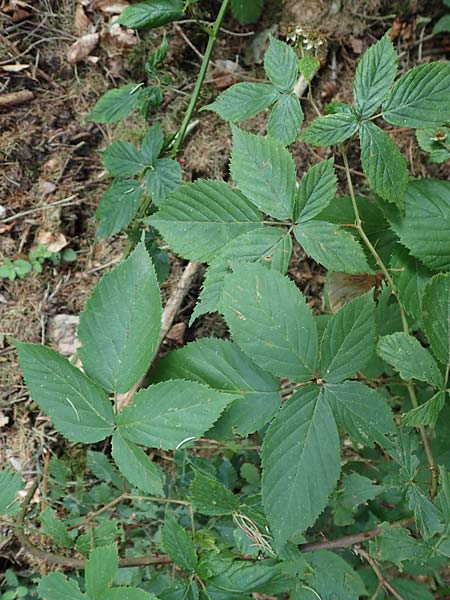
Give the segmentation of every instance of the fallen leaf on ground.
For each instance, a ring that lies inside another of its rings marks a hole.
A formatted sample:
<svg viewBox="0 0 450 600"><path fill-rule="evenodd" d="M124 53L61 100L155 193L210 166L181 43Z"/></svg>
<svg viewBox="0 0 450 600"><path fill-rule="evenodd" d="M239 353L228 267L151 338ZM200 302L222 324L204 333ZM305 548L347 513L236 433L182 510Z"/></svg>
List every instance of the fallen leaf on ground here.
<svg viewBox="0 0 450 600"><path fill-rule="evenodd" d="M85 30L92 31L93 25L89 18L87 16L82 5L78 4L75 11L74 20L74 25L77 31L82 32L87 31Z"/></svg>
<svg viewBox="0 0 450 600"><path fill-rule="evenodd" d="M57 233L46 231L40 231L37 237L37 245L44 244L50 252L58 252L62 249L68 245L68 241L62 233Z"/></svg>
<svg viewBox="0 0 450 600"><path fill-rule="evenodd" d="M368 274L349 274L338 272L334 272L327 278L326 289L330 306L333 312L337 311L346 303L362 295L378 284L379 278L376 276Z"/></svg>
<svg viewBox="0 0 450 600"><path fill-rule="evenodd" d="M241 80L240 74L244 71L237 62L229 60L219 60L221 59L215 61L215 67L212 73L212 77L216 86L220 90L225 89L238 82Z"/></svg>
<svg viewBox="0 0 450 600"><path fill-rule="evenodd" d="M30 65L28 64L23 64L17 63L19 64L4 65L1 67L3 71L10 72L19 72L24 70L30 67Z"/></svg>
<svg viewBox="0 0 450 600"><path fill-rule="evenodd" d="M92 8L98 9L107 14L114 15L118 15L130 4L125 0L94 0L92 3Z"/></svg>
<svg viewBox="0 0 450 600"><path fill-rule="evenodd" d="M67 55L68 62L72 64L75 64L88 57L97 45L99 41L99 33L90 33L85 35L84 35L71 45L68 50Z"/></svg>
<svg viewBox="0 0 450 600"><path fill-rule="evenodd" d="M138 40L136 34L134 30L121 27L118 23L114 22L108 28L106 35L112 43L116 46L133 46L137 44Z"/></svg>

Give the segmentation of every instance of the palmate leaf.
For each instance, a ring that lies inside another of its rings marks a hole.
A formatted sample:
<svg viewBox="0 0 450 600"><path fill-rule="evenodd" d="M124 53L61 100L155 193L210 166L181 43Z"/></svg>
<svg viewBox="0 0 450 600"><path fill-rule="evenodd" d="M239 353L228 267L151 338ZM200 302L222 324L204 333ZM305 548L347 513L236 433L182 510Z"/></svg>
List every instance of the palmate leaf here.
<svg viewBox="0 0 450 600"><path fill-rule="evenodd" d="M319 162L309 169L303 177L298 188L295 209L297 223L304 223L316 216L325 209L336 196L337 188L337 179L334 170L334 158Z"/></svg>
<svg viewBox="0 0 450 600"><path fill-rule="evenodd" d="M279 98L280 94L272 84L260 83L242 82L231 86L223 92L210 104L202 108L202 110L211 110L217 113L225 121L234 123L244 120L253 116L267 108Z"/></svg>
<svg viewBox="0 0 450 600"><path fill-rule="evenodd" d="M99 123L109 123L116 122L125 117L135 108L138 107L141 100L142 88L138 85L134 83L130 83L116 89L108 90L97 102L87 119Z"/></svg>
<svg viewBox="0 0 450 600"><path fill-rule="evenodd" d="M424 329L432 350L437 359L442 363L446 365L450 364L450 274L439 274L432 278L431 282L426 286L423 298L423 321Z"/></svg>
<svg viewBox="0 0 450 600"><path fill-rule="evenodd" d="M314 146L327 146L341 143L357 132L358 128L358 121L356 115L352 113L340 112L335 114L331 114L315 119L301 136L301 140Z"/></svg>
<svg viewBox="0 0 450 600"><path fill-rule="evenodd" d="M324 389L324 393L330 405L339 426L356 442L370 447L375 441L383 447L390 447L391 443L385 434L396 432L392 412L385 400L375 389L370 388L359 382L348 381L340 384L327 384Z"/></svg>
<svg viewBox="0 0 450 600"><path fill-rule="evenodd" d="M231 515L239 509L240 503L239 498L217 481L197 470L194 479L189 489L189 497L196 512L210 516L214 516Z"/></svg>
<svg viewBox="0 0 450 600"><path fill-rule="evenodd" d="M403 212L397 211L394 207L387 205L382 208L395 233L399 236L401 243L409 249L411 255L419 259L424 265L434 270L445 270L450 269L450 182L431 179L411 180L407 187L404 202ZM420 222L420 227L416 226Z"/></svg>
<svg viewBox="0 0 450 600"><path fill-rule="evenodd" d="M288 218L292 215L296 184L296 178L295 165L292 157L284 147L270 138L266 138L247 133L232 125L233 137L233 148L230 169L232 177L243 194L256 206L262 211L276 218L283 219Z"/></svg>
<svg viewBox="0 0 450 600"><path fill-rule="evenodd" d="M195 571L198 561L195 546L191 536L187 533L185 529L179 525L173 515L168 513L162 531L162 539L165 550L178 566L185 571L190 572Z"/></svg>
<svg viewBox="0 0 450 600"><path fill-rule="evenodd" d="M145 221L158 229L174 251L189 260L208 261L216 257L218 252L227 243L238 236L262 227L262 217L260 213L245 196L227 184L219 181L198 180L195 182L179 186L166 200L160 210Z"/></svg>
<svg viewBox="0 0 450 600"><path fill-rule="evenodd" d="M311 385L296 392L283 408L270 426L264 439L262 453L263 468L262 491L264 507L275 539L280 546L293 534L302 532L313 524L326 505L328 499L337 482L340 470L339 447L339 437L332 412L319 386Z"/></svg>
<svg viewBox="0 0 450 600"><path fill-rule="evenodd" d="M169 380L153 385L136 393L132 401L116 418L117 424L120 432L124 438L137 444L153 448L176 449L179 445L200 437L210 428L224 410L237 396L230 393L224 393L193 381L175 380Z"/></svg>
<svg viewBox="0 0 450 600"><path fill-rule="evenodd" d="M364 171L367 176L370 187L384 199L402 208L403 200L409 176L406 161L395 144L387 134L371 122L367 122L361 125L359 132L361 143L361 159Z"/></svg>
<svg viewBox="0 0 450 600"><path fill-rule="evenodd" d="M86 591L90 599L94 600L98 598L110 588L117 573L118 567L118 553L116 545L111 545L102 547L96 548L91 552L85 568Z"/></svg>
<svg viewBox="0 0 450 600"><path fill-rule="evenodd" d="M267 127L269 136L285 145L289 145L297 139L304 117L302 108L298 96L293 92L280 95L273 107L269 119Z"/></svg>
<svg viewBox="0 0 450 600"><path fill-rule="evenodd" d="M383 38L369 48L363 55L357 67L354 80L354 95L356 108L363 118L370 117L381 104L383 100L386 96L396 76L398 59L397 53L393 45L388 31Z"/></svg>
<svg viewBox="0 0 450 600"><path fill-rule="evenodd" d="M432 276L432 272L415 258L411 256L403 246L397 244L392 254L391 267L393 279L403 305L408 314L420 323L422 320L422 299L425 288Z"/></svg>
<svg viewBox="0 0 450 600"><path fill-rule="evenodd" d="M294 228L294 233L297 240L303 248L305 252L317 262L329 270L350 273L371 273L372 271L368 264L362 247L352 234L336 225L322 221L313 221L305 223L301 223Z"/></svg>
<svg viewBox="0 0 450 600"><path fill-rule="evenodd" d="M169 194L175 190L182 183L182 170L178 161L168 158L162 158L156 160L153 166L146 171L144 178L145 184L154 204L160 207Z"/></svg>
<svg viewBox="0 0 450 600"><path fill-rule="evenodd" d="M113 427L113 411L111 403L102 389L67 360L49 348L39 345L14 341L18 352L20 366L31 396L43 411L51 417L54 427L69 440L75 442L94 443L102 440L112 433Z"/></svg>
<svg viewBox="0 0 450 600"><path fill-rule="evenodd" d="M77 334L82 345L78 350L86 373L109 391L126 393L146 371L158 344L161 325L162 306L158 283L152 263L143 243L140 243L129 258L120 264L103 278L96 286L81 315Z"/></svg>
<svg viewBox="0 0 450 600"><path fill-rule="evenodd" d="M114 433L112 440L112 455L121 472L131 484L146 493L155 496L164 496L162 475L159 467L145 454L143 450L130 441L124 438L119 430Z"/></svg>
<svg viewBox="0 0 450 600"><path fill-rule="evenodd" d="M403 127L424 128L444 124L450 120L450 104L447 99L450 85L450 62L433 62L428 64L421 65L410 70L396 82L383 105L383 118L390 123Z"/></svg>
<svg viewBox="0 0 450 600"><path fill-rule="evenodd" d="M112 176L117 177L127 177L135 175L142 172L146 166L146 160L143 154L132 144L123 140L119 140L114 142L102 152L102 158L105 167Z"/></svg>
<svg viewBox="0 0 450 600"><path fill-rule="evenodd" d="M288 93L292 91L297 80L299 60L293 48L275 38L269 33L269 46L265 54L264 61L264 68L268 77L276 88L283 93Z"/></svg>
<svg viewBox="0 0 450 600"><path fill-rule="evenodd" d="M317 361L317 333L312 314L302 295L293 282L276 271L270 271L260 264L242 264L237 267L234 273L226 278L222 305L224 315L235 341L248 356L262 368L279 377L287 377L298 382L309 381L313 376Z"/></svg>
<svg viewBox="0 0 450 600"><path fill-rule="evenodd" d="M393 366L404 380L415 379L428 382L432 385L439 387L443 385L443 377L433 357L429 351L421 345L417 339L406 333L397 332L392 334L381 337L377 346L377 352L381 358Z"/></svg>
<svg viewBox="0 0 450 600"><path fill-rule="evenodd" d="M256 365L234 344L229 341L211 338L194 341L178 350L172 352L160 360L152 371L150 377L151 382L167 381L172 378L184 379L207 385L216 390L230 394L236 398L224 411L207 436L221 439L232 438L236 433L242 436L246 436L262 428L280 407L280 387L278 381Z"/></svg>
<svg viewBox="0 0 450 600"><path fill-rule="evenodd" d="M121 14L117 22L120 24L130 28L139 29L146 27L154 28L159 27L180 19L184 18L184 6L182 0L146 0L126 7Z"/></svg>
<svg viewBox="0 0 450 600"><path fill-rule="evenodd" d="M96 234L96 238L106 238L120 231L129 225L135 216L139 208L143 191L139 181L132 179L115 179L109 186L101 198L95 214L97 220L99 224Z"/></svg>
<svg viewBox="0 0 450 600"><path fill-rule="evenodd" d="M329 383L337 383L344 380L365 367L375 351L375 343L376 327L375 320L373 294L370 292L347 303L336 313L332 315L326 327L321 343L320 352L319 373L324 380Z"/></svg>

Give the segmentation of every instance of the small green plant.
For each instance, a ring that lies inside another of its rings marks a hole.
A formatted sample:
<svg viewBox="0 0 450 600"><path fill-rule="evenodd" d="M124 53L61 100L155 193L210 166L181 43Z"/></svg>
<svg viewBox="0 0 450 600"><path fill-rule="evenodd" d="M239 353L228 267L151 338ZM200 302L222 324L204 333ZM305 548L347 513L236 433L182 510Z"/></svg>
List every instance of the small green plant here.
<svg viewBox="0 0 450 600"><path fill-rule="evenodd" d="M27 258L11 260L6 258L0 266L0 278L5 278L13 281L17 278L22 279L31 271L41 273L43 269L43 265L46 260L50 260L55 265L61 261L66 262L72 262L76 260L76 254L72 249L68 248L55 252L48 249L45 244L39 244L39 246L31 250Z"/></svg>
<svg viewBox="0 0 450 600"><path fill-rule="evenodd" d="M429 599L447 589L440 573L450 558L449 374L450 370L450 182L409 177L406 160L379 122L415 129L442 128L450 119L450 63L434 62L411 69L397 79L397 54L388 34L364 53L354 76L354 104L333 104L299 136L304 143L329 148L330 158L318 162L297 181L296 165L286 145L296 140L304 117L294 93L300 58L290 46L272 37L264 63L270 83L234 85L208 107L234 124L272 105L267 136L254 135L232 124L231 182L202 180L175 186L142 221L158 231L180 257L208 264L200 299L191 319L209 311L223 314L232 339L198 339L156 361L161 335L162 307L157 274L144 240L138 242L133 252L97 284L81 315L78 333L82 371L48 347L15 341L24 378L34 402L52 419L53 426L72 444L102 444L103 451L87 449L85 472L75 477L64 460L52 458L47 473L52 479L43 512L30 503L40 483L36 481L20 504L21 477L7 467L0 474L0 511L15 517L15 534L27 552L47 564L72 568L73 574L51 573L41 578L37 592L48 600L155 600L245 600L260 594L296 600ZM340 309L316 316L295 283L287 276L294 238L309 256L328 270L328 280L365 283ZM120 145L119 156L107 149L105 159L117 177L137 175L133 189L150 175L148 145L153 149L151 165L156 172L164 144L160 129L154 128L140 149ZM127 16L142 14L166 23L186 7L181 3L166 0L129 6ZM366 184L357 196L348 159L349 147L358 139ZM349 196L337 197L337 161L345 174ZM44 534L52 545L50 550L38 546L30 533ZM27 524L32 511L39 530Z"/></svg>

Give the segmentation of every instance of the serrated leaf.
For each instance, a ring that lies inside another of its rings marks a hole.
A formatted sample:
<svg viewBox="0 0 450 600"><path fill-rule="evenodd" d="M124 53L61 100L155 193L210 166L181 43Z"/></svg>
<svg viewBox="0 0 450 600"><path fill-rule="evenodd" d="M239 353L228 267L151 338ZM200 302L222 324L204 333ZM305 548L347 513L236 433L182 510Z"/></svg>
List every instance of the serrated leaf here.
<svg viewBox="0 0 450 600"><path fill-rule="evenodd" d="M317 361L317 333L312 314L302 295L293 282L276 271L270 271L260 265L243 264L237 267L234 273L226 278L222 305L225 318L236 342L248 356L262 368L279 377L287 377L295 381L309 381L313 376Z"/></svg>
<svg viewBox="0 0 450 600"><path fill-rule="evenodd" d="M54 427L69 440L75 442L94 443L102 440L112 433L113 425L113 412L111 403L102 389L67 360L49 348L35 344L30 344L14 341L18 352L20 366L31 396L43 411L51 417Z"/></svg>
<svg viewBox="0 0 450 600"><path fill-rule="evenodd" d="M374 311L375 307L371 293L365 295L355 299L345 305L329 319L321 344L320 351L319 372L322 378L328 383L337 383L344 380L365 367L375 351L375 342L376 328Z"/></svg>
<svg viewBox="0 0 450 600"><path fill-rule="evenodd" d="M134 83L130 83L115 89L108 90L97 102L87 119L99 123L109 123L116 122L125 117L135 108L138 106L141 100L141 87Z"/></svg>
<svg viewBox="0 0 450 600"><path fill-rule="evenodd" d="M103 595L98 600L158 600L157 596L151 593L149 593L139 588L133 587L127 587L123 586L121 587L117 587L109 590Z"/></svg>
<svg viewBox="0 0 450 600"><path fill-rule="evenodd" d="M408 314L421 324L422 320L422 299L425 288L431 278L432 274L430 270L419 262L416 258L412 257L404 247L397 245L392 253L391 268L391 273L397 290L403 305Z"/></svg>
<svg viewBox="0 0 450 600"><path fill-rule="evenodd" d="M96 234L97 238L106 238L120 231L129 225L135 216L139 208L142 195L142 188L138 180L126 179L127 180L115 179L109 186L102 196L95 214L97 220L99 224Z"/></svg>
<svg viewBox="0 0 450 600"><path fill-rule="evenodd" d="M115 432L112 438L112 455L117 465L122 473L131 484L149 495L160 496L164 496L162 475L158 466L145 454L143 450L128 440L124 438L119 430Z"/></svg>
<svg viewBox="0 0 450 600"><path fill-rule="evenodd" d="M450 63L438 61L416 67L410 70L396 82L383 105L383 118L390 123L403 127L424 128L444 124L450 120L450 104L447 100L450 86Z"/></svg>
<svg viewBox="0 0 450 600"><path fill-rule="evenodd" d="M306 54L300 59L299 64L299 69L305 79L309 82L312 78L315 73L319 70L320 66L320 61L315 57L310 54Z"/></svg>
<svg viewBox="0 0 450 600"><path fill-rule="evenodd" d="M264 4L264 0L231 0L231 8L233 16L236 19L242 24L246 24L255 23L259 19Z"/></svg>
<svg viewBox="0 0 450 600"><path fill-rule="evenodd" d="M417 427L421 425L428 425L432 427L436 425L439 415L445 404L446 395L445 392L438 392L425 403L409 411L402 416L402 424L413 427Z"/></svg>
<svg viewBox="0 0 450 600"><path fill-rule="evenodd" d="M385 561L393 563L401 570L403 569L403 562L409 560L425 560L428 554L426 548L418 541L411 536L408 530L400 527L390 528L388 524L384 523L379 526L384 531L373 540L370 541L370 553L377 561Z"/></svg>
<svg viewBox="0 0 450 600"><path fill-rule="evenodd" d="M354 81L354 95L356 108L363 118L370 117L381 104L393 83L396 75L398 59L396 50L393 45L388 31L383 38L369 48L363 55L357 66Z"/></svg>
<svg viewBox="0 0 450 600"><path fill-rule="evenodd" d="M340 384L326 384L324 393L331 407L339 426L350 435L353 440L367 446L371 446L375 441L383 447L387 447L391 445L385 434L394 433L395 429L392 412L385 400L375 389L370 388L359 382L352 382L348 381Z"/></svg>
<svg viewBox="0 0 450 600"><path fill-rule="evenodd" d="M174 251L189 260L206 261L213 259L226 243L239 236L262 226L262 217L258 210L249 202L245 196L225 183L218 181L197 180L196 182L179 186L166 200L158 212L145 221L158 229Z"/></svg>
<svg viewBox="0 0 450 600"><path fill-rule="evenodd" d="M407 598L409 600L434 600L434 596L426 587L415 581L406 579L393 579L391 582L397 592L397 593L401 594L403 598Z"/></svg>
<svg viewBox="0 0 450 600"><path fill-rule="evenodd" d="M358 128L358 123L355 113L340 112L339 113L331 114L315 119L301 136L301 140L314 146L328 146L338 144L349 138L357 132Z"/></svg>
<svg viewBox="0 0 450 600"><path fill-rule="evenodd" d="M221 439L233 437L238 434L244 437L262 428L270 419L280 406L280 387L278 381L257 366L233 343L223 340L209 338L195 341L178 350L172 352L160 360L152 371L150 377L151 382L165 381L174 378L183 379L205 384L216 390L237 396L235 400L227 407L208 435Z"/></svg>
<svg viewBox="0 0 450 600"><path fill-rule="evenodd" d="M362 247L352 234L342 228L331 223L315 220L298 224L294 229L294 233L297 240L309 256L329 270L351 273L371 273L372 271L368 264Z"/></svg>
<svg viewBox="0 0 450 600"><path fill-rule="evenodd" d="M85 573L86 591L89 597L93 600L98 598L108 590L112 584L118 570L118 553L116 545L110 545L93 549L86 564Z"/></svg>
<svg viewBox="0 0 450 600"><path fill-rule="evenodd" d="M109 391L126 393L146 371L158 345L161 325L162 306L158 283L152 263L143 243L139 243L130 257L116 267L97 284L80 317L78 336L81 346L78 351L86 373Z"/></svg>
<svg viewBox="0 0 450 600"><path fill-rule="evenodd" d="M182 0L146 0L126 7L120 15L117 21L120 24L130 28L139 29L147 27L152 28L159 27L180 19L184 18L184 6Z"/></svg>
<svg viewBox="0 0 450 600"><path fill-rule="evenodd" d="M370 479L355 472L344 475L342 481L342 487L339 493L339 502L353 509L357 508L361 504L369 500L374 498L382 492L384 488L381 486L377 485Z"/></svg>
<svg viewBox="0 0 450 600"><path fill-rule="evenodd" d="M440 508L445 520L447 524L447 531L450 527L450 473L444 466L439 466L440 489L437 498L437 502Z"/></svg>
<svg viewBox="0 0 450 600"><path fill-rule="evenodd" d="M192 381L173 380L162 382L139 391L134 396L132 401L116 418L117 424L121 433L126 439L141 445L157 448L170 449L176 449L179 445L200 437L210 428L224 410L236 397L230 393L224 393Z"/></svg>
<svg viewBox="0 0 450 600"><path fill-rule="evenodd" d="M296 223L303 223L308 221L323 211L330 203L335 198L337 190L337 180L334 168L334 158L319 162L309 169L303 177L300 183L297 193L295 213L296 213Z"/></svg>
<svg viewBox="0 0 450 600"><path fill-rule="evenodd" d="M302 108L298 96L293 92L282 94L278 99L272 108L267 127L270 137L280 142L284 145L288 145L292 143L297 139L304 117Z"/></svg>
<svg viewBox="0 0 450 600"><path fill-rule="evenodd" d="M160 154L164 144L164 134L161 126L159 123L155 123L152 127L148 128L146 133L142 140L141 148L141 152L145 159L148 165L154 165Z"/></svg>
<svg viewBox="0 0 450 600"><path fill-rule="evenodd" d="M41 525L40 531L50 537L57 547L71 548L73 544L66 527L62 521L58 519L55 511L49 506L48 506L40 513L39 518Z"/></svg>
<svg viewBox="0 0 450 600"><path fill-rule="evenodd" d="M315 600L318 594L322 600L328 598L331 600L357 600L362 596L367 595L362 579L357 571L339 555L329 551L323 550L313 553L308 561L310 563L312 572L308 574L307 581L314 588L314 595L308 596L306 600ZM303 600L303 596L299 596L299 600Z"/></svg>
<svg viewBox="0 0 450 600"><path fill-rule="evenodd" d="M426 286L423 298L423 321L424 329L432 350L437 359L446 365L450 364L450 274L439 274L432 278L431 282Z"/></svg>
<svg viewBox="0 0 450 600"><path fill-rule="evenodd" d="M75 580L69 580L61 573L57 572L53 572L41 579L38 586L37 590L41 598L45 598L47 600L60 600L64 597L64 600L87 600L86 596L80 592L78 585Z"/></svg>
<svg viewBox="0 0 450 600"><path fill-rule="evenodd" d="M336 312L348 302L364 294L377 285L377 277L374 275L364 274L354 275L338 272L328 273L325 285L325 293L329 303L332 312Z"/></svg>
<svg viewBox="0 0 450 600"><path fill-rule="evenodd" d="M98 526L93 527L91 526L88 531L77 538L76 547L77 552L87 555L95 548L107 546L113 544L120 533L120 529L118 525L119 521L106 518L100 522Z"/></svg>
<svg viewBox="0 0 450 600"><path fill-rule="evenodd" d="M409 508L413 511L417 524L422 536L427 539L440 532L443 528L441 520L442 516L439 510L432 502L420 489L416 483L407 483L406 493L409 504Z"/></svg>
<svg viewBox="0 0 450 600"><path fill-rule="evenodd" d="M276 88L283 93L288 93L292 91L297 80L299 60L294 50L288 45L269 34L269 46L264 57L264 68L268 77Z"/></svg>
<svg viewBox="0 0 450 600"><path fill-rule="evenodd" d="M280 566L268 561L259 561L254 564L246 562L234 561L229 565L225 565L221 564L209 581L208 593L210 597L219 600L228 600L240 598L245 598L251 594L258 593L271 595L286 592L292 587L292 578L288 577L281 571Z"/></svg>
<svg viewBox="0 0 450 600"><path fill-rule="evenodd" d="M380 338L377 347L377 352L381 358L387 362L398 371L403 380L415 379L428 382L432 385L439 387L443 385L443 377L433 357L429 351L421 345L417 339L408 334L400 332L397 332Z"/></svg>
<svg viewBox="0 0 450 600"><path fill-rule="evenodd" d="M410 253L432 270L450 270L450 182L431 179L411 180L407 187L404 199L404 205L402 214L390 206L384 207L384 211L394 231L400 237L400 241L409 249ZM416 226L420 222L420 227Z"/></svg>
<svg viewBox="0 0 450 600"><path fill-rule="evenodd" d="M86 454L86 466L97 479L101 481L113 483L116 487L121 488L122 486L122 479L113 464L104 453L90 450L88 450Z"/></svg>
<svg viewBox="0 0 450 600"><path fill-rule="evenodd" d="M217 516L230 515L239 510L240 502L238 497L216 480L196 470L194 479L189 489L189 498L192 503L194 510L202 514L210 516Z"/></svg>
<svg viewBox="0 0 450 600"><path fill-rule="evenodd" d="M239 188L252 203L262 211L276 218L282 219L289 218L292 212L296 185L295 165L291 155L284 147L270 138L266 138L247 133L232 125L233 137L233 148L230 166L231 175Z"/></svg>
<svg viewBox="0 0 450 600"><path fill-rule="evenodd" d="M160 207L169 194L175 190L182 183L182 170L180 164L175 160L167 158L156 159L154 166L149 168L144 175L144 180L148 191L151 196L153 202L156 206Z"/></svg>
<svg viewBox="0 0 450 600"><path fill-rule="evenodd" d="M211 110L217 113L224 121L235 123L249 118L264 110L274 103L280 95L278 91L273 85L264 83L241 82L231 86L223 92L210 104L204 107L202 110Z"/></svg>
<svg viewBox="0 0 450 600"><path fill-rule="evenodd" d="M173 515L170 512L166 517L164 525L162 529L162 539L165 550L177 565L183 570L189 572L195 571L198 561L195 546L191 536L187 533L185 529L179 525Z"/></svg>
<svg viewBox="0 0 450 600"><path fill-rule="evenodd" d="M409 179L409 175L406 161L395 144L387 134L370 121L361 125L359 133L361 142L361 161L371 189L384 199L395 204L401 208L403 204L403 199Z"/></svg>
<svg viewBox="0 0 450 600"><path fill-rule="evenodd" d="M141 152L131 143L121 140L117 140L105 149L102 153L103 162L105 167L112 176L117 177L126 177L135 175L142 172L147 167L145 158Z"/></svg>
<svg viewBox="0 0 450 600"><path fill-rule="evenodd" d="M336 484L340 471L339 448L339 438L332 412L319 387L312 385L298 391L291 397L270 426L264 438L262 452L263 467L262 492L264 506L273 534L279 546L287 541L293 534L302 532L313 524L326 505L328 498Z"/></svg>
<svg viewBox="0 0 450 600"><path fill-rule="evenodd" d="M11 515L15 514L19 511L20 507L17 496L17 492L21 490L24 486L24 483L19 473L15 472L9 468L4 468L0 473L0 515Z"/></svg>

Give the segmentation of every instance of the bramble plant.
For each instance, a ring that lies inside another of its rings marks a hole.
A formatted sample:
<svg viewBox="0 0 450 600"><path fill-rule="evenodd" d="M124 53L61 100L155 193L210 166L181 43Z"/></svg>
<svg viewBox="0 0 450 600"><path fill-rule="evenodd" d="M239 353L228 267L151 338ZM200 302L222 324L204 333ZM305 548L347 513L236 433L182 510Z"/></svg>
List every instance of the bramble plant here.
<svg viewBox="0 0 450 600"><path fill-rule="evenodd" d="M313 146L336 147L335 155L312 166L297 183L295 164L286 144L296 140L304 117L294 89L299 73L299 57L290 45L271 37L264 64L270 83L241 83L226 90L208 108L232 123L233 145L230 167L233 184L205 179L182 184L160 196L146 180L158 180L158 161L173 161L179 146L172 146L173 158L159 158L165 143L159 126L152 126L138 151L117 141L104 153L105 165L118 179L111 185L136 190L144 182L157 211L144 218L181 258L208 264L202 292L191 319L210 311L223 314L232 339L198 339L154 362L161 339L162 304L156 272L143 239L129 256L97 284L80 317L79 331L81 370L46 346L15 342L29 394L69 443L103 445L86 451L86 469L80 474L64 460L53 457L47 466L46 509L33 509L41 528L26 524L37 480L20 505L16 494L23 486L20 475L7 468L0 473L0 510L16 517L16 535L26 550L47 564L84 572L84 578L53 572L41 578L37 592L46 600L246 599L256 593L299 600L430 599L449 590L440 575L450 556L449 385L450 353L450 182L410 177L404 157L378 121L415 129L440 128L450 121L450 63L434 62L416 67L397 78L397 54L388 34L363 54L354 78L354 105L334 103L305 129L300 139ZM294 236L308 255L328 270L326 289L331 311L315 316L296 284L287 276ZM367 186L364 197L355 194L347 153L358 137ZM234 125L271 105L267 136L253 135ZM163 0L132 5L121 16L123 23L137 7L172 7L177 19L181 2ZM349 197L338 197L334 162L342 161ZM47 536L52 550L38 546L32 533ZM135 201L121 190L119 206ZM166 14L154 26L174 20Z"/></svg>

